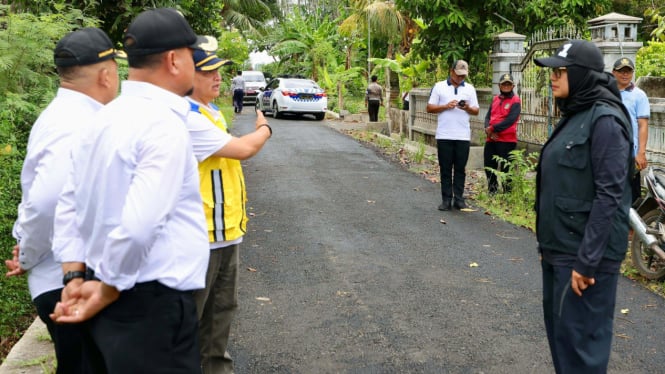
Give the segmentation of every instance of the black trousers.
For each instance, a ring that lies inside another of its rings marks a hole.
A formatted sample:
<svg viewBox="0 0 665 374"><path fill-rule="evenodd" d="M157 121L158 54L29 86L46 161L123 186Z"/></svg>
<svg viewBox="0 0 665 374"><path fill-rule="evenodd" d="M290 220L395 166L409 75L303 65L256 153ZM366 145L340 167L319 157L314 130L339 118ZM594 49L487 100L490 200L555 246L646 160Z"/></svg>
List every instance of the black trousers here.
<svg viewBox="0 0 665 374"><path fill-rule="evenodd" d="M638 170L638 172L636 172L631 181L632 202L634 203L640 196L641 198L641 174Z"/></svg>
<svg viewBox="0 0 665 374"><path fill-rule="evenodd" d="M509 156L511 151L515 150L517 143L507 142L486 142L484 149L484 167L505 172L508 170L506 162L501 165L495 160L494 156L498 156L507 161L509 160ZM498 183L496 175L492 172L486 169L485 169L488 185L488 192L491 194L496 193L498 189ZM507 182L504 188L504 192L509 192L510 188L509 181L505 181Z"/></svg>
<svg viewBox="0 0 665 374"><path fill-rule="evenodd" d="M441 187L441 192L444 205L453 198L457 201L464 201L465 167L469 157L470 141L437 139L437 146L438 160L440 169Z"/></svg>
<svg viewBox="0 0 665 374"><path fill-rule="evenodd" d="M168 288L157 281L136 284L134 288L121 292L120 297L89 321L89 329L94 343L101 355L102 365L98 362L95 367L103 366L106 373L177 373L188 374L201 372L198 339L198 323L195 303L191 291L180 291Z"/></svg>
<svg viewBox="0 0 665 374"><path fill-rule="evenodd" d="M572 268L567 266L555 266L543 260L541 264L543 272L543 308L546 331L555 370L557 374L581 373L579 374L606 373L610 355L613 332L613 319L615 307L618 277L618 273L595 272L595 285L586 288L581 297L574 294L570 285Z"/></svg>
<svg viewBox="0 0 665 374"><path fill-rule="evenodd" d="M57 289L40 294L35 298L33 302L40 318L45 324L53 342L57 361L57 369L56 373L60 374L79 373L90 373L94 371L88 370L83 358L82 352L84 345L84 325L80 324L55 324L48 315L54 311L56 303L60 301L62 289Z"/></svg>
<svg viewBox="0 0 665 374"><path fill-rule="evenodd" d="M242 112L243 106L244 91L241 89L235 89L233 93L233 102L234 110L237 114L238 113Z"/></svg>
<svg viewBox="0 0 665 374"><path fill-rule="evenodd" d="M369 121L372 122L378 122L378 116L380 104L380 100L375 100L372 99L368 100L368 107Z"/></svg>

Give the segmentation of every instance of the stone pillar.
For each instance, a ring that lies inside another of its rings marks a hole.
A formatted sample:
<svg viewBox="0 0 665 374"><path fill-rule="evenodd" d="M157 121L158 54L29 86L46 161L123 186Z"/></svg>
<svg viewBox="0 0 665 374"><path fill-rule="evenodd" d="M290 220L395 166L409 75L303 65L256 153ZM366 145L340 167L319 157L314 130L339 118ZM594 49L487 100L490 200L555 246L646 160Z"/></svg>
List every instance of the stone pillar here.
<svg viewBox="0 0 665 374"><path fill-rule="evenodd" d="M591 31L591 41L595 43L603 53L605 62L605 70L611 72L614 62L621 57L626 57L635 62L636 53L644 44L637 41L637 28L643 18L634 17L616 13L610 13L587 21L589 30Z"/></svg>
<svg viewBox="0 0 665 374"><path fill-rule="evenodd" d="M504 32L494 36L494 39L492 52L489 56L493 66L492 83L492 92L494 95L499 93L498 83L502 75L506 73L512 73L516 87L520 85L522 71L511 71L511 64L517 64L521 62L525 55L525 44L526 36L512 32Z"/></svg>

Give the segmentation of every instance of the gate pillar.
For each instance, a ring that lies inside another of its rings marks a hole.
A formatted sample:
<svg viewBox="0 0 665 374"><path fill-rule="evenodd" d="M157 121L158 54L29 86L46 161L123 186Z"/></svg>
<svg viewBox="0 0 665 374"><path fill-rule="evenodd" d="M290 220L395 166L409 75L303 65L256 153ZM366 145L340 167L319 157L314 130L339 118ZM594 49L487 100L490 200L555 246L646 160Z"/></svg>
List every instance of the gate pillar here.
<svg viewBox="0 0 665 374"><path fill-rule="evenodd" d="M511 73L515 81L516 89L519 87L521 80L521 71L511 71L511 64L517 64L521 62L525 55L525 44L526 36L512 32L504 32L494 36L492 52L489 57L492 63L493 70L492 79L492 94L495 95L499 93L498 83L502 75L506 73Z"/></svg>
<svg viewBox="0 0 665 374"><path fill-rule="evenodd" d="M591 31L591 41L595 43L600 49L604 56L605 70L611 72L614 62L621 57L626 57L635 62L636 53L644 44L637 41L637 28L643 19L613 12L587 21L589 30Z"/></svg>

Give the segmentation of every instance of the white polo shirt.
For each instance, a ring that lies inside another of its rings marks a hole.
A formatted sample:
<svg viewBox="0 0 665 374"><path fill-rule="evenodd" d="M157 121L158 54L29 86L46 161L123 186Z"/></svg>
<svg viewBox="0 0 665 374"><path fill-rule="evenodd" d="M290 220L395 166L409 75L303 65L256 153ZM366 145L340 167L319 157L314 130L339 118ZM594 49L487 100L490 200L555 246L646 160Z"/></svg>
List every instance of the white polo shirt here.
<svg viewBox="0 0 665 374"><path fill-rule="evenodd" d="M450 110L446 110L438 114L437 128L435 138L449 140L461 140L470 141L471 133L469 120L470 116L465 110L455 108ZM469 82L464 82L457 88L448 80L436 83L431 92L428 104L441 105L446 104L453 100L465 100L467 106L478 107L478 102L475 88Z"/></svg>
<svg viewBox="0 0 665 374"><path fill-rule="evenodd" d="M184 291L204 288L209 253L206 224L199 189L198 171L185 121L190 108L186 99L146 82L124 81L121 95L97 113L94 126L90 126L79 146L74 147L72 152L73 164L72 171L56 208L54 247L55 259L61 262L85 261L99 279L121 291L129 289L139 282L157 281L171 288Z"/></svg>
<svg viewBox="0 0 665 374"><path fill-rule="evenodd" d="M60 264L55 261L51 251L55 210L57 201L71 169L71 161L69 153L81 130L91 125L91 117L104 105L80 92L63 88L59 88L55 97L39 117L31 129L21 175L22 198L18 210L18 216L14 226L13 234L19 243L19 259L21 268L28 271L28 286L33 299L46 292L62 288L62 270Z"/></svg>

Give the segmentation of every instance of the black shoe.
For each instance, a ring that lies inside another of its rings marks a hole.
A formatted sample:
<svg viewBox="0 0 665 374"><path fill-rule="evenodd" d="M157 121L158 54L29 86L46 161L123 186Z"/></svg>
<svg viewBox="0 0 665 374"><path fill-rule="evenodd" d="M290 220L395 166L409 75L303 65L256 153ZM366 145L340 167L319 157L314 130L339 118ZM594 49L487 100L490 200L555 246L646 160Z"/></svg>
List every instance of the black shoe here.
<svg viewBox="0 0 665 374"><path fill-rule="evenodd" d="M447 201L438 206L438 210L443 211L447 211L451 210L451 202L449 201Z"/></svg>
<svg viewBox="0 0 665 374"><path fill-rule="evenodd" d="M458 210L469 208L463 200L455 200L454 204L453 204L456 209L460 209Z"/></svg>

